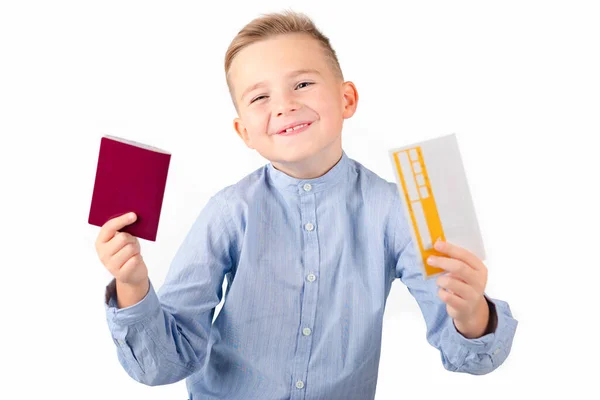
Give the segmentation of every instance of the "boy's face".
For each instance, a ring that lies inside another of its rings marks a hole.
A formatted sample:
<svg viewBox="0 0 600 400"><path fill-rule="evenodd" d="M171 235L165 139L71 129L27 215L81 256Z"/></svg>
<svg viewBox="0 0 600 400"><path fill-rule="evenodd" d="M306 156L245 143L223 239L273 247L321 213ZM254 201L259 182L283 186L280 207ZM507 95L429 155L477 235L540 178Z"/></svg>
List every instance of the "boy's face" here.
<svg viewBox="0 0 600 400"><path fill-rule="evenodd" d="M299 178L309 178L314 176L300 176L326 172L341 156L341 132L344 119L351 117L355 111L358 98L355 86L350 82L344 82L335 75L319 42L307 35L301 34L282 35L255 43L245 48L234 58L230 70L230 79L233 94L238 110L238 118L234 118L234 128L249 148L255 149L265 158L271 161L275 167ZM310 124L294 133L280 133L287 127L301 124Z"/></svg>

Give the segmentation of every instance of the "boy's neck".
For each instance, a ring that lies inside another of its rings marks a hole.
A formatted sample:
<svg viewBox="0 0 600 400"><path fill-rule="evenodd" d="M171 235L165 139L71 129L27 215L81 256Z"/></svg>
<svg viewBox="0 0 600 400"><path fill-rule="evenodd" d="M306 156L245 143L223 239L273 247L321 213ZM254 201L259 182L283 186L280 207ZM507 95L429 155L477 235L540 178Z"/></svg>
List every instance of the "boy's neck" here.
<svg viewBox="0 0 600 400"><path fill-rule="evenodd" d="M337 145L338 141L327 148L323 149L322 151L311 156L311 157L298 162L291 163L279 162L271 162L274 168L296 179L313 179L324 175L339 162L342 157L342 149L341 144Z"/></svg>

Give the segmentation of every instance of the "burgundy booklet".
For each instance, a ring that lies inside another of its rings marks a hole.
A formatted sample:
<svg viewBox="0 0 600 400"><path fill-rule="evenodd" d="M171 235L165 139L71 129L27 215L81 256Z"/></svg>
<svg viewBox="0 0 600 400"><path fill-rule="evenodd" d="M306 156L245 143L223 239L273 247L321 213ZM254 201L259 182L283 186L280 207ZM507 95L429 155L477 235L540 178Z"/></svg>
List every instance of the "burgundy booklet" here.
<svg viewBox="0 0 600 400"><path fill-rule="evenodd" d="M89 224L101 227L109 220L129 212L135 212L137 216L137 221L119 230L150 241L156 241L159 222L171 156L169 152L137 142L113 136L107 135L101 138L96 174L88 222Z"/></svg>

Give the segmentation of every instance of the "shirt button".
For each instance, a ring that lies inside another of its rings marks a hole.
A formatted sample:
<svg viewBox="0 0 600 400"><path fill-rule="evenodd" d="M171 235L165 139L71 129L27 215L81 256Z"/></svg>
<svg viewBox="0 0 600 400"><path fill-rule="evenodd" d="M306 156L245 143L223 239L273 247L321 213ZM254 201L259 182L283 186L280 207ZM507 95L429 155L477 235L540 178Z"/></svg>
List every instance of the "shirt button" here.
<svg viewBox="0 0 600 400"><path fill-rule="evenodd" d="M312 189L312 185L307 183L307 185L306 183L303 187L304 190L308 192L309 191Z"/></svg>
<svg viewBox="0 0 600 400"><path fill-rule="evenodd" d="M314 229L314 225L312 223L308 223L305 225L305 229L308 231L313 231Z"/></svg>
<svg viewBox="0 0 600 400"><path fill-rule="evenodd" d="M310 273L307 277L307 280L310 282L312 282L316 280L316 276L315 275L311 273L311 275Z"/></svg>
<svg viewBox="0 0 600 400"><path fill-rule="evenodd" d="M305 336L309 336L311 333L312 332L310 328L304 328L303 331L303 335Z"/></svg>
<svg viewBox="0 0 600 400"><path fill-rule="evenodd" d="M302 389L304 386L304 385L303 381L300 380L296 382L296 386L298 389Z"/></svg>

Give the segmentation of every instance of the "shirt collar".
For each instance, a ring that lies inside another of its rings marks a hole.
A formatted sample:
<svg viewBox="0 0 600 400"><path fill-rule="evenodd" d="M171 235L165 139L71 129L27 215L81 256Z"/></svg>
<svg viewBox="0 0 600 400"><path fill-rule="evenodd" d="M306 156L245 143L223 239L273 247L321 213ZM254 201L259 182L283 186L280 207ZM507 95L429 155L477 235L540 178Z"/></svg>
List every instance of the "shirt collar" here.
<svg viewBox="0 0 600 400"><path fill-rule="evenodd" d="M303 179L295 178L275 168L271 163L267 164L267 175L270 182L279 189L298 194L306 194L318 192L332 187L343 181L347 180L349 160L347 154L342 149L342 155L340 160L326 173L319 177L311 179Z"/></svg>

